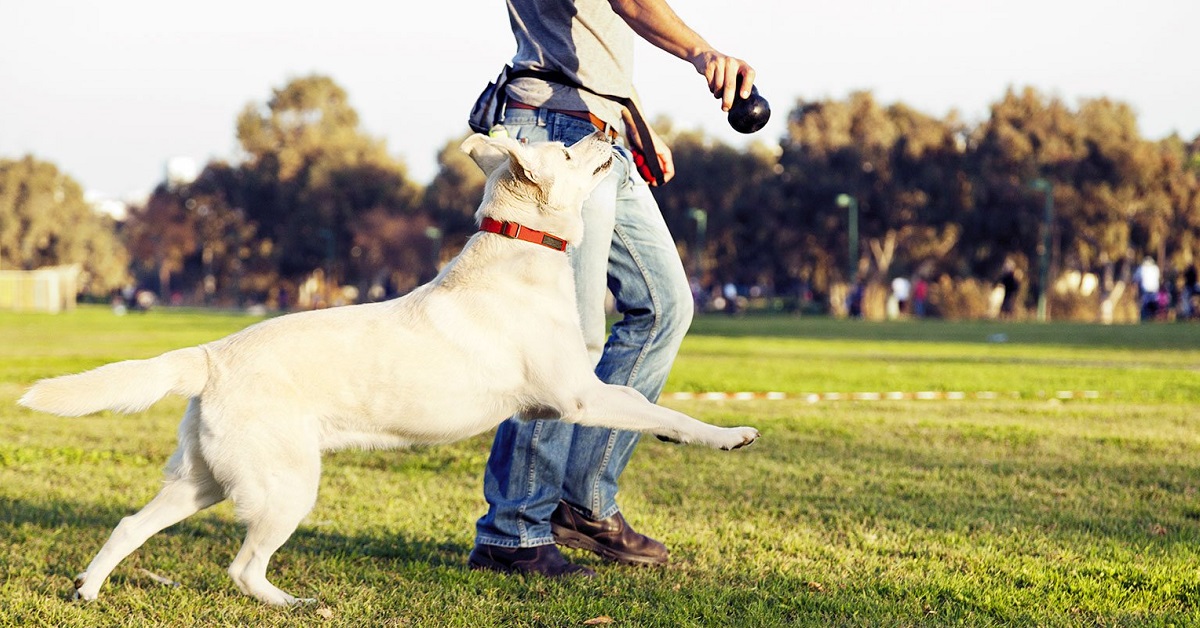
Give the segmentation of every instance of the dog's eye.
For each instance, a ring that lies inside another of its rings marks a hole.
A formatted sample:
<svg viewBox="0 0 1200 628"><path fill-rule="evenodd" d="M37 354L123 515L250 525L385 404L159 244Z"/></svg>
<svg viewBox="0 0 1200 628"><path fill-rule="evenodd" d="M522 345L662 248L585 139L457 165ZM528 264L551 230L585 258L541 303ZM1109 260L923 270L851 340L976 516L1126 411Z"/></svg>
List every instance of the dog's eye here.
<svg viewBox="0 0 1200 628"><path fill-rule="evenodd" d="M568 150L563 149L565 150L563 152L566 160L569 161L571 160L571 155Z"/></svg>

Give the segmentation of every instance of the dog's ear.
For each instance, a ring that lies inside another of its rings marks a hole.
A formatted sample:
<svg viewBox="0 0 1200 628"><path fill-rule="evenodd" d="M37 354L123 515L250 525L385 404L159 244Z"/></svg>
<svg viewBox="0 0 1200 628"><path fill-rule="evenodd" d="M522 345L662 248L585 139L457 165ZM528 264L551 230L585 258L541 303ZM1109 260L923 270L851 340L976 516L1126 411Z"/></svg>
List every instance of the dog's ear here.
<svg viewBox="0 0 1200 628"><path fill-rule="evenodd" d="M490 174L507 161L511 161L513 173L533 183L538 183L538 178L528 162L523 145L518 141L506 136L502 137L492 137L477 133L470 136L461 144L461 149L471 157L485 174Z"/></svg>
<svg viewBox="0 0 1200 628"><path fill-rule="evenodd" d="M502 149L492 140L497 139L476 133L466 138L459 148L470 156L485 174L490 174L508 159L508 152Z"/></svg>

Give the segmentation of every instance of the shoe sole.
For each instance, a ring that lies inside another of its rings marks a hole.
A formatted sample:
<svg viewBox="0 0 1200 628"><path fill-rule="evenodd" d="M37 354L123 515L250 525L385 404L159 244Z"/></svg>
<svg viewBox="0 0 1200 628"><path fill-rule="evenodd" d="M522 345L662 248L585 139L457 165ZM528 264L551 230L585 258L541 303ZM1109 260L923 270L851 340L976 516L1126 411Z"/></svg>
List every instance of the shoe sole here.
<svg viewBox="0 0 1200 628"><path fill-rule="evenodd" d="M519 573L512 569L503 567L495 563L487 562L488 563L478 562L473 559L468 559L468 568L472 570L481 571L489 571L513 575Z"/></svg>
<svg viewBox="0 0 1200 628"><path fill-rule="evenodd" d="M654 557L636 554L618 552L597 542L590 537L568 528L552 524L551 529L554 539L557 544L576 549L590 551L609 561L632 566L660 566L668 563L669 557Z"/></svg>
<svg viewBox="0 0 1200 628"><path fill-rule="evenodd" d="M516 569L506 565L489 560L485 562L477 560L473 557L468 557L468 569L476 571L488 571L510 576L526 576L533 575L553 579L568 577L576 577L589 578L597 576L594 570L580 566L578 570L565 572L553 575L537 571Z"/></svg>

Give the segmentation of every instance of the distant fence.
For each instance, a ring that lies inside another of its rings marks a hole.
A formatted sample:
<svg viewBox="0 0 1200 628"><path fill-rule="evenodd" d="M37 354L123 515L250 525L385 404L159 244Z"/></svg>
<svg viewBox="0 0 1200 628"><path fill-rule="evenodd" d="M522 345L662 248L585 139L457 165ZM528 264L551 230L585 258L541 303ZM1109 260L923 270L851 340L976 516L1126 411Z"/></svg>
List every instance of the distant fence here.
<svg viewBox="0 0 1200 628"><path fill-rule="evenodd" d="M33 311L54 313L75 308L81 266L76 264L43 268L30 271L0 270L0 310L21 311Z"/></svg>

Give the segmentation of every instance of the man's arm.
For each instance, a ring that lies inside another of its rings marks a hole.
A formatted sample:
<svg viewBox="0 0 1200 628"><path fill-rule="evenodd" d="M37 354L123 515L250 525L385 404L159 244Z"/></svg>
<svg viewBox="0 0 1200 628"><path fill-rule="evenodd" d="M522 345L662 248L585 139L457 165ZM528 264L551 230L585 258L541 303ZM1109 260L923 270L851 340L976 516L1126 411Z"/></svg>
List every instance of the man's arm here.
<svg viewBox="0 0 1200 628"><path fill-rule="evenodd" d="M698 72L704 75L714 96L722 99L722 110L729 111L734 99L738 76L742 76L741 97L748 97L755 77L755 70L743 60L723 54L716 50L702 37L685 24L665 0L609 0L614 11L628 23L635 33L650 43L671 54L692 64Z"/></svg>

